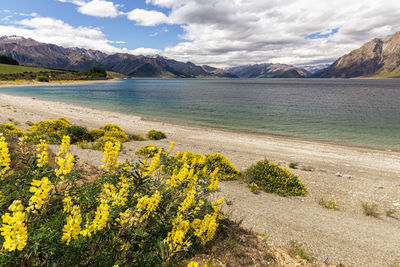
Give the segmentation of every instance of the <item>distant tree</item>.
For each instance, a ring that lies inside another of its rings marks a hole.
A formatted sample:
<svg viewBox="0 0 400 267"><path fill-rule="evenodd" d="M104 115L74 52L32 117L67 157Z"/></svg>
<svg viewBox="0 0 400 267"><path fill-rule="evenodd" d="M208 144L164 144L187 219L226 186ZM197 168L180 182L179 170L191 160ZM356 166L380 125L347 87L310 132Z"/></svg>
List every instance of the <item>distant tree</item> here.
<svg viewBox="0 0 400 267"><path fill-rule="evenodd" d="M89 69L88 69L86 73L87 76L94 77L106 77L107 75L106 70L100 67L94 67Z"/></svg>
<svg viewBox="0 0 400 267"><path fill-rule="evenodd" d="M19 65L19 62L14 59L10 57L8 57L4 55L0 55L0 63L3 64L15 65Z"/></svg>

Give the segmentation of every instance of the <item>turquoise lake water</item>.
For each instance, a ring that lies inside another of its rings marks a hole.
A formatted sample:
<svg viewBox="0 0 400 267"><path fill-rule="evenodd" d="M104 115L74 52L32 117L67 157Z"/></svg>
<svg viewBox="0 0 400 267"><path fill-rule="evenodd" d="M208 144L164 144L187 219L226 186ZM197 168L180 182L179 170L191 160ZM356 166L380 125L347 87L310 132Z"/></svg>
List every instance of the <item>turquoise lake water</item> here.
<svg viewBox="0 0 400 267"><path fill-rule="evenodd" d="M34 87L0 88L0 93L27 96L76 104L84 106L138 115L150 119L186 125L202 126L241 132L260 134L276 135L309 140L382 149L387 150L400 151L400 79L196 79L128 79L113 83Z"/></svg>

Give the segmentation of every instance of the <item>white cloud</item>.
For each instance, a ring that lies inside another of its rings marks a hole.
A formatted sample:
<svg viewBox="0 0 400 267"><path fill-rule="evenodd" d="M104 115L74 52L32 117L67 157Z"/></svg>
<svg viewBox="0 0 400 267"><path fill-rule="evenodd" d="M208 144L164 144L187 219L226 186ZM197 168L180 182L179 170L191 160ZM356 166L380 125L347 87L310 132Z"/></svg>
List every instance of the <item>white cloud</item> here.
<svg viewBox="0 0 400 267"><path fill-rule="evenodd" d="M160 24L167 23L169 22L168 18L164 13L156 11L150 11L142 9L134 9L126 14L129 20L131 20L135 21L138 25L145 26L155 26Z"/></svg>
<svg viewBox="0 0 400 267"><path fill-rule="evenodd" d="M80 47L88 49L92 49L101 50L105 52L112 53L122 52L122 50L109 44L113 42L113 41L108 40L100 29L96 28L79 26L81 27L74 27L60 20L48 17L37 17L33 18L25 19L19 21L15 21L13 25L0 25L0 31L1 35L16 35L34 39L40 42L56 44L65 47Z"/></svg>
<svg viewBox="0 0 400 267"><path fill-rule="evenodd" d="M81 0L58 0L59 2L70 3L79 6L78 11L82 14L98 17L107 17L114 18L121 14L118 9L119 5L115 4L111 1L99 0L93 0L88 2Z"/></svg>
<svg viewBox="0 0 400 267"><path fill-rule="evenodd" d="M99 17L109 17L113 18L118 16L119 15L118 6L113 3L114 2L99 0L94 0L80 6L78 9L79 12L83 14L88 15Z"/></svg>
<svg viewBox="0 0 400 267"><path fill-rule="evenodd" d="M387 1L383 4L374 0L357 0L353 1L343 0L328 1L314 0L159 0L146 0L146 3L169 9L168 19L163 19L169 23L181 25L185 33L180 37L185 40L173 46L166 47L164 51L165 55L180 60L189 60L201 64L213 64L219 66L226 66L252 63L275 62L293 64L302 64L330 62L375 37L382 37L400 30L400 1ZM338 32L326 38L310 40L303 37L313 33L326 34L337 28Z"/></svg>

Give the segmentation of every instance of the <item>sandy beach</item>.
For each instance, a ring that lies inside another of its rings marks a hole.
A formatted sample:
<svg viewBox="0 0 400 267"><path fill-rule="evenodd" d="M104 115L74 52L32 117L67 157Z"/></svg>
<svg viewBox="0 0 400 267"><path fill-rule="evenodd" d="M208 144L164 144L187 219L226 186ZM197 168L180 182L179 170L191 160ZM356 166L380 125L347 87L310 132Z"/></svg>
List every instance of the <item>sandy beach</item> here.
<svg viewBox="0 0 400 267"><path fill-rule="evenodd" d="M162 122L146 121L137 116L82 107L57 102L45 101L27 97L22 97L0 94L0 123L7 123L11 118L20 123L20 128L27 128L26 121L37 122L41 120L65 117L74 124L84 125L90 128L97 128L107 123L119 124L126 132L144 135L151 129L161 130L169 136L166 140L125 143L121 158L135 158L134 153L140 147L148 143L168 147L171 141L177 142L174 151L191 151L203 154L219 152L227 156L235 166L243 170L260 160L267 159L288 167L290 163L299 162L299 169L291 170L299 176L308 189L308 194L304 197L285 198L266 193L252 194L245 185L238 182L222 182L218 194L226 197L230 205L224 205L224 212L234 220L242 220L243 226L268 236L268 243L275 245L284 245L293 240L303 243L305 250L312 253L318 263L327 257L327 262L335 264L341 263L356 266L391 266L400 262L400 153L342 146L277 137L227 132L218 130L174 125ZM73 152L89 163L98 166L101 159L101 152L90 150L85 151L73 146ZM378 204L379 218L365 216L361 207L362 202ZM321 207L318 203L321 198L337 200L339 210L333 211ZM390 209L398 210L394 217L388 217L385 212Z"/></svg>

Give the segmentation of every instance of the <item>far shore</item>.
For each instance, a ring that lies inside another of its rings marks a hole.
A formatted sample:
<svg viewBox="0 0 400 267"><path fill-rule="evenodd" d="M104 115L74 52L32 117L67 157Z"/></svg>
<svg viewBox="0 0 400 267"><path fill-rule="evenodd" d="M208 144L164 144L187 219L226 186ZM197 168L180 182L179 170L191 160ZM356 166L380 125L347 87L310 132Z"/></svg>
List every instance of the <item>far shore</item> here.
<svg viewBox="0 0 400 267"><path fill-rule="evenodd" d="M21 80L13 81L0 81L0 88L11 87L26 87L33 86L31 87L38 86L50 86L71 85L92 84L105 83L109 83L117 81L119 79L109 79L105 80L73 80L57 81L43 82L39 82L35 80L29 81L19 81Z"/></svg>
<svg viewBox="0 0 400 267"><path fill-rule="evenodd" d="M121 161L125 158L135 158L134 152L142 146L151 143L168 149L170 142L175 141L175 151L190 151L202 154L221 153L228 157L234 165L243 170L260 160L267 159L288 168L291 163L298 163L298 169L289 169L299 176L308 189L308 193L306 197L285 198L275 195L262 193L256 196L248 190L245 185L237 182L223 182L219 193L232 203L223 207L228 217L242 222L243 226L256 232L266 234L269 242L274 245L286 245L291 239L304 243L304 250L312 252L318 262L322 262L325 256L329 254L329 262L358 266L386 266L400 261L399 238L395 233L400 233L400 219L393 219L384 215L386 210L395 209L400 213L400 153L298 140L288 138L229 132L213 129L175 125L161 122L144 120L139 116L95 109L57 102L41 100L34 98L0 94L0 123L19 122L19 127L27 129L27 121L37 122L43 120L65 117L73 124L86 126L91 129L100 127L107 123L120 125L127 133L145 135L149 130L154 129L164 131L169 138L158 141L135 141L124 144L124 149L121 153ZM81 159L95 166L101 166L102 152L93 150L83 150L73 145L72 152ZM378 203L379 211L382 215L380 219L365 216L361 208L361 202ZM319 206L318 201L322 199L337 199L339 206L339 211L330 211ZM83 83L92 83L113 82L114 80L104 81L83 81Z"/></svg>

